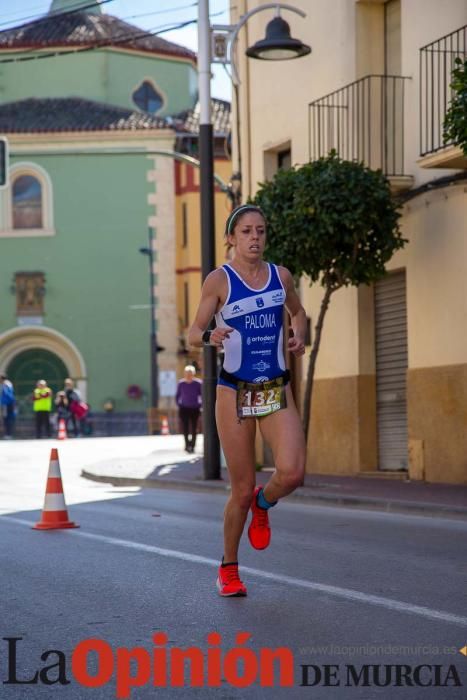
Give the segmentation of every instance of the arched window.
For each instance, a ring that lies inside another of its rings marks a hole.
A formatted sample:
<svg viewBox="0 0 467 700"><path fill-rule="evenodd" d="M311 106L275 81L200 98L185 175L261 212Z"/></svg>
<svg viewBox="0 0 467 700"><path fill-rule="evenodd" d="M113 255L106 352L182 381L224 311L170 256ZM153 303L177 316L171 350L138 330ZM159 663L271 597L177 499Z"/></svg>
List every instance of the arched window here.
<svg viewBox="0 0 467 700"><path fill-rule="evenodd" d="M0 191L0 238L7 237L38 237L55 235L54 225L52 181L47 171L37 163L24 161L16 163L9 168L9 186Z"/></svg>
<svg viewBox="0 0 467 700"><path fill-rule="evenodd" d="M13 179L12 184L12 219L13 229L43 229L43 212L42 189L40 181L32 175L26 174L22 174Z"/></svg>
<svg viewBox="0 0 467 700"><path fill-rule="evenodd" d="M161 109L164 104L164 99L151 82L145 79L132 94L133 102L142 110L154 114Z"/></svg>

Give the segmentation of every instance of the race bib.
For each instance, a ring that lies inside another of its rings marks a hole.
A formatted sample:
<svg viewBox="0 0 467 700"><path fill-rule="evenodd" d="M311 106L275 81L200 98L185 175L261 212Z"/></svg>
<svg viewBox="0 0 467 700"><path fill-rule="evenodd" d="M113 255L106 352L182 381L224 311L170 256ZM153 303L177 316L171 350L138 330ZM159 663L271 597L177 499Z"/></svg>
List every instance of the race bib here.
<svg viewBox="0 0 467 700"><path fill-rule="evenodd" d="M270 381L259 383L252 383L239 381L237 388L237 414L239 418L254 417L262 417L273 413L287 406L285 390L285 385L283 377L278 378Z"/></svg>

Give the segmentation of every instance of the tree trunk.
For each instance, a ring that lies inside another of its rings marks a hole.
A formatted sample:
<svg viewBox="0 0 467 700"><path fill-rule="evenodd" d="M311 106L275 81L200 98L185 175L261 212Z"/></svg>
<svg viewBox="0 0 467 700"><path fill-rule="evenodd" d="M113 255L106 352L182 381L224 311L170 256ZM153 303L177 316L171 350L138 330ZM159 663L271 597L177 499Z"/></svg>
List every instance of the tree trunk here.
<svg viewBox="0 0 467 700"><path fill-rule="evenodd" d="M306 443L308 442L308 437L310 420L313 383L317 355L319 350L324 318L329 306L330 298L335 288L328 286L325 289L325 293L322 301L318 318L315 328L315 335L310 355L308 368L306 385L304 397L303 412L303 425Z"/></svg>

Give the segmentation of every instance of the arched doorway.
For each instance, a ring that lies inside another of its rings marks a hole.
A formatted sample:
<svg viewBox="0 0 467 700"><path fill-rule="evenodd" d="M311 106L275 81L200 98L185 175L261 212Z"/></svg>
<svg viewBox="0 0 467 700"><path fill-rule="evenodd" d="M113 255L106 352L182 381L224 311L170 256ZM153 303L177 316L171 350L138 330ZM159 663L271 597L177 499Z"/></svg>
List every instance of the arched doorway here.
<svg viewBox="0 0 467 700"><path fill-rule="evenodd" d="M54 391L63 388L63 379L68 376L74 379L84 401L87 399L87 373L84 360L79 350L69 338L54 329L43 326L20 326L0 334L0 371L16 375L12 379L17 393L20 398L19 405L20 411L23 415L32 412L32 406L29 397L33 390L38 379L44 379L50 382ZM16 378L20 384L16 386Z"/></svg>
<svg viewBox="0 0 467 700"><path fill-rule="evenodd" d="M58 356L50 351L38 348L23 351L16 355L7 367L7 374L14 385L20 412L24 414L32 411L31 396L36 384L39 379L45 379L54 393L62 389L64 380L69 374L66 366Z"/></svg>

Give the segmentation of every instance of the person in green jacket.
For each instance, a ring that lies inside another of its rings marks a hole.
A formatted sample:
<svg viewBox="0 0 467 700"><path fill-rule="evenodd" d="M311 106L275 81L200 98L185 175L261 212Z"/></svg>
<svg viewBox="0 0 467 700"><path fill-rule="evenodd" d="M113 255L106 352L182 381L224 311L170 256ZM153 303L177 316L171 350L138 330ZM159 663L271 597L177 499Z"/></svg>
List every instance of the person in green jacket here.
<svg viewBox="0 0 467 700"><path fill-rule="evenodd" d="M44 380L39 380L37 383L33 393L33 408L35 416L36 438L40 440L41 436L44 431L45 437L51 437L51 433L50 416L52 408L52 390L47 386L47 382Z"/></svg>

